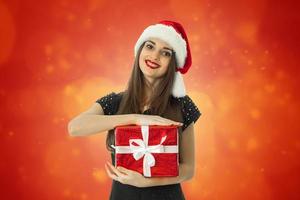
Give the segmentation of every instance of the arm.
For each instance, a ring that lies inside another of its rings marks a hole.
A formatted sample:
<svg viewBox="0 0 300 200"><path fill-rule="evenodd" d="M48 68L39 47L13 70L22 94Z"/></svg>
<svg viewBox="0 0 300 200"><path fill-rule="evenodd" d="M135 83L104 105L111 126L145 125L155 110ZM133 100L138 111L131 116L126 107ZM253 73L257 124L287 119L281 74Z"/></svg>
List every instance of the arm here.
<svg viewBox="0 0 300 200"><path fill-rule="evenodd" d="M104 115L104 113L102 107L98 103L94 103L88 110L84 112L77 116L68 123L68 131L71 137L72 136L84 136L91 135L96 133L110 130L117 126L129 124L134 124L135 122L135 115L133 114L115 115Z"/></svg>
<svg viewBox="0 0 300 200"><path fill-rule="evenodd" d="M157 177L145 178L145 187L174 184L182 182L191 179L194 175L195 167L195 163L194 142L194 124L193 122L183 131L182 136L180 143L180 157L181 159L179 165L179 176L175 177Z"/></svg>

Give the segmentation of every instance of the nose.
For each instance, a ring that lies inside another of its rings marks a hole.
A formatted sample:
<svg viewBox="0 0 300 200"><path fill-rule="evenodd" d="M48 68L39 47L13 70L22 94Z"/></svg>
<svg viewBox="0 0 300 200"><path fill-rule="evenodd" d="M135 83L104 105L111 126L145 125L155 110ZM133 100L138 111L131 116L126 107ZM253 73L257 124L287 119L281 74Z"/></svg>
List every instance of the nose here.
<svg viewBox="0 0 300 200"><path fill-rule="evenodd" d="M157 61L159 60L159 56L160 52L159 50L154 50L156 51L153 51L151 56L152 58L153 59Z"/></svg>

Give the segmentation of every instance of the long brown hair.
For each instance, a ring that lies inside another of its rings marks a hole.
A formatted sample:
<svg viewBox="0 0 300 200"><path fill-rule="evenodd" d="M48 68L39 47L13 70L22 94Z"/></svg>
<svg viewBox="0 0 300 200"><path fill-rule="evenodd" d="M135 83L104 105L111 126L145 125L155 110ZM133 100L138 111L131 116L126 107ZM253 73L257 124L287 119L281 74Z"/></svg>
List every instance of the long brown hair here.
<svg viewBox="0 0 300 200"><path fill-rule="evenodd" d="M175 52L172 52L171 59L167 71L151 95L149 102L151 115L158 115L179 122L183 122L180 107L178 103L175 98L171 95L171 91L174 80L174 76L177 63L175 57ZM127 89L122 93L122 98L120 103L119 108L116 114L132 114L130 113L142 114L142 109L145 103L143 100L145 96L144 89L146 85L144 76L139 66L139 57L142 50L145 44L145 41L138 50L134 63L130 78L127 85ZM108 150L113 152L115 150L109 145L114 144L114 129L108 131L106 142L106 146ZM179 129L179 133L181 133L181 126Z"/></svg>

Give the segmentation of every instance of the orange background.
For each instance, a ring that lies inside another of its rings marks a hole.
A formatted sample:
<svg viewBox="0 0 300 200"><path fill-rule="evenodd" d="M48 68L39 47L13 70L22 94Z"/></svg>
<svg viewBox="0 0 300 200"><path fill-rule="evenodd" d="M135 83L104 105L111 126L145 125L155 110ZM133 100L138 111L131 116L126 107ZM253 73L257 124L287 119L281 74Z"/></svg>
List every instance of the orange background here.
<svg viewBox="0 0 300 200"><path fill-rule="evenodd" d="M193 1L158 1L58 0L40 1L0 0L0 60L1 160L0 165L1 199L41 199L45 200L76 199L89 200L108 199L112 182L104 172L104 162L111 159L105 148L105 132L86 137L69 137L67 130L69 120L92 105L94 101L112 91L122 91L129 77L133 63L134 44L145 27L162 19L176 20L183 24L189 37L193 59L193 64L190 70L184 77L188 93L203 113L195 125L196 145L196 176L191 180L182 184L187 199L200 200L239 200L300 199L300 163L299 159L300 143L298 123L299 101L299 50L299 5L297 1L259 0L240 1L236 0L220 1L209 0Z"/></svg>

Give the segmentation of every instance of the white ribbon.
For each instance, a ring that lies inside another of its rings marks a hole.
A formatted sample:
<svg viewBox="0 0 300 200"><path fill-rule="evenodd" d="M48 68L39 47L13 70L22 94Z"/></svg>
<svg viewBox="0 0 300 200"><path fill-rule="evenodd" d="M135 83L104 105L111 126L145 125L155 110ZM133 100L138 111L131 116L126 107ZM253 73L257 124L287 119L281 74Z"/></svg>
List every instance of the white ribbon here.
<svg viewBox="0 0 300 200"><path fill-rule="evenodd" d="M121 153L127 154L128 153L133 153L133 156L135 160L139 160L140 159L144 156L143 163L143 172L144 176L149 177L151 177L151 167L155 166L155 159L152 153L178 153L178 145L173 145L163 146L162 143L166 140L167 136L162 137L160 142L158 145L154 145L148 146L149 130L149 126L145 125L141 126L141 130L143 139L130 139L129 142L129 146L111 146L116 149L116 153L120 154ZM132 144L135 143L137 144L137 146Z"/></svg>

